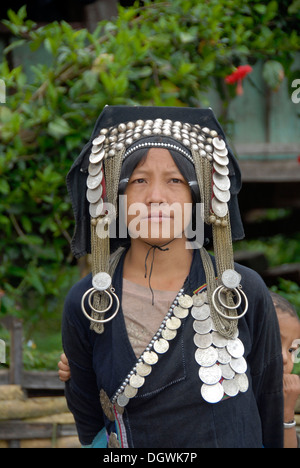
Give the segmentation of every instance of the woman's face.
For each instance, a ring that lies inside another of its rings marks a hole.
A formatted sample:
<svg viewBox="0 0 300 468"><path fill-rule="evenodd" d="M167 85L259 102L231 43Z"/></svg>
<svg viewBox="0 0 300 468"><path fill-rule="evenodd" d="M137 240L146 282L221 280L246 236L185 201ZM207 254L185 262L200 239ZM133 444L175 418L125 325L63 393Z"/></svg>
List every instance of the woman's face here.
<svg viewBox="0 0 300 468"><path fill-rule="evenodd" d="M130 177L125 194L127 197L127 224L130 237L143 239L150 243L159 244L166 243L174 238L185 237L184 231L189 224L191 219L192 207L192 198L190 189L187 182L180 172L168 150L160 148L152 148L148 153L147 157L138 164Z"/></svg>

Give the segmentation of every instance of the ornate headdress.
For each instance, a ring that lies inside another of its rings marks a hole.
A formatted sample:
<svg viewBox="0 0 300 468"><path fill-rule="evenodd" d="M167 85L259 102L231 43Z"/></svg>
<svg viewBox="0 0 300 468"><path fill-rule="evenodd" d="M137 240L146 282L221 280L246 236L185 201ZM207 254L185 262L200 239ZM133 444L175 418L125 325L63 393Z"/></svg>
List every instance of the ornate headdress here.
<svg viewBox="0 0 300 468"><path fill-rule="evenodd" d="M76 222L75 232L72 241L72 249L76 258L91 252L92 262L93 288L86 292L82 300L82 309L91 321L91 327L100 334L103 330L103 323L112 319L118 311L119 302L112 285L112 275L120 257L118 249L112 256L110 250L109 226L118 214L118 192L123 162L138 150L159 147L177 151L194 166L200 193L201 201L204 205L204 220L207 231L206 236L212 236L216 262L217 278L210 258L203 247L200 250L208 284L208 295L214 320L219 332L226 337L234 336L238 319L237 308L243 300L245 304L243 316L247 309L247 300L240 286L240 276L234 269L232 241L243 238L244 234L237 201L237 195L241 187L241 178L239 168L233 154L228 146L222 129L211 109L195 109L191 108L106 106L96 124L90 140L84 148L68 174L67 183L73 206ZM84 304L87 299L92 312L91 316L87 315ZM104 314L110 310L114 310L107 319ZM114 244L118 247L118 239Z"/></svg>

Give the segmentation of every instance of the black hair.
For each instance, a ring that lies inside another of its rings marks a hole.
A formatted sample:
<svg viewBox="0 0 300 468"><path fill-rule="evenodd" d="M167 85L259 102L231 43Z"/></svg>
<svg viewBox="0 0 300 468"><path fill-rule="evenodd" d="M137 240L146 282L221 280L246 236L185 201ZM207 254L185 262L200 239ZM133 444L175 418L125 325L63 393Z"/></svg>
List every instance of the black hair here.
<svg viewBox="0 0 300 468"><path fill-rule="evenodd" d="M274 304L276 311L278 311L289 315L292 317L299 319L297 312L295 308L287 299L280 295L272 291L271 290L270 294Z"/></svg>

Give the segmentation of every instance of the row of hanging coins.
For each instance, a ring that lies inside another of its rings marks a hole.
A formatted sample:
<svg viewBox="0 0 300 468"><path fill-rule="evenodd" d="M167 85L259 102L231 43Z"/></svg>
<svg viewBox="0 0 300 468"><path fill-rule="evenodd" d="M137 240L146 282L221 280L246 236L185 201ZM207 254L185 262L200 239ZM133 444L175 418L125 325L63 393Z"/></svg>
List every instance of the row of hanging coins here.
<svg viewBox="0 0 300 468"><path fill-rule="evenodd" d="M214 160L212 154L214 149L212 143L214 138L218 136L217 131L198 125L192 125L188 123L183 123L179 121L174 122L168 119L157 119L153 120L138 120L134 122L121 123L118 126L107 129L102 129L100 132L101 135L105 135L105 146L109 158L115 156L116 152L128 147L138 140L142 138L159 135L173 138L190 150L199 151L202 157L207 157L210 161Z"/></svg>
<svg viewBox="0 0 300 468"><path fill-rule="evenodd" d="M228 339L219 334L216 330L212 319L206 291L193 296L193 306L191 310L191 314L194 319L193 326L195 332L194 339L194 343L197 348L195 355L195 359L199 367L199 377L202 383L201 390L201 394L204 400L210 403L216 403L222 400L223 396L234 397L240 392L244 393L248 390L249 386L248 378L246 374L247 368L247 364L244 356L244 347L242 342L238 337L238 330L234 339Z"/></svg>
<svg viewBox="0 0 300 468"><path fill-rule="evenodd" d="M218 218L224 218L228 212L228 203L230 199L230 189L231 183L229 177L229 172L228 163L229 165L228 151L224 140L219 138L215 138L212 140L213 150L213 196L211 204L214 215L212 215L210 221L214 224Z"/></svg>
<svg viewBox="0 0 300 468"><path fill-rule="evenodd" d="M89 208L90 216L94 219L98 218L102 214L103 208L103 202L102 193L103 189L102 185L103 175L103 161L105 154L104 144L105 140L105 135L100 135L93 140L93 144L89 158L89 162L87 184L87 190L86 194L88 202L90 203Z"/></svg>
<svg viewBox="0 0 300 468"><path fill-rule="evenodd" d="M184 293L182 288L173 302L158 331L145 350L134 367L126 377L122 384L117 391L112 399L112 404L116 404L119 407L124 408L137 394L139 389L144 386L146 377L151 374L152 368L159 360L159 356L164 354L168 351L170 346L169 342L175 338L177 334L177 330L181 327L182 320L188 316L189 310L193 303L192 298L188 295Z"/></svg>

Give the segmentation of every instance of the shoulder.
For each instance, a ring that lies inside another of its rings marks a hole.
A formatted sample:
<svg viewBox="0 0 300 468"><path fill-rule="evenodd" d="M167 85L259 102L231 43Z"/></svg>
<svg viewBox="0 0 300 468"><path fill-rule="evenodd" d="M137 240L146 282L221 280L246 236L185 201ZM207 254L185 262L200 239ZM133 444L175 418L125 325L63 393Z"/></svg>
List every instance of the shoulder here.
<svg viewBox="0 0 300 468"><path fill-rule="evenodd" d="M83 278L72 286L67 295L65 300L64 307L64 318L72 321L80 319L83 315L81 308L81 301L83 296L86 291L92 287L92 273Z"/></svg>

